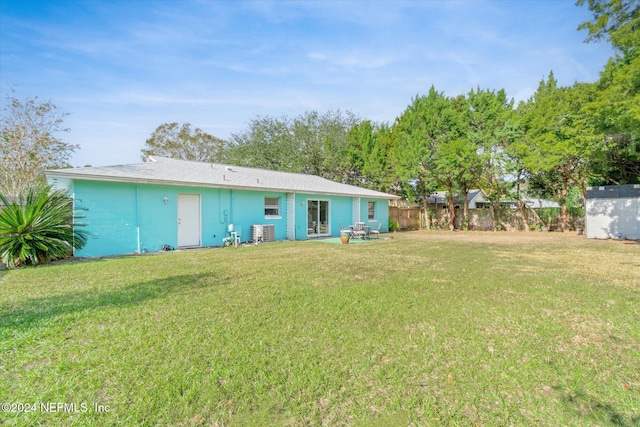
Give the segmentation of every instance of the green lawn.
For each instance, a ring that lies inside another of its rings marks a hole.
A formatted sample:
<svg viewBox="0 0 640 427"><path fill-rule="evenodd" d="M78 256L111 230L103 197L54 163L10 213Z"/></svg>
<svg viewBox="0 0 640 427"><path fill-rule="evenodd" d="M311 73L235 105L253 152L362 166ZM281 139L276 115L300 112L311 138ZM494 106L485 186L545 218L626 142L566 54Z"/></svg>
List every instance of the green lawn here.
<svg viewBox="0 0 640 427"><path fill-rule="evenodd" d="M198 250L63 263L0 273L0 401L15 404L9 409L24 410L23 404L36 404L35 412L0 413L0 425L113 425L256 426L359 425L363 426L480 425L640 425L640 244L588 240L571 235L536 233L529 234L418 232L387 235L390 239L358 245L332 245L314 241L265 244L252 247Z"/></svg>

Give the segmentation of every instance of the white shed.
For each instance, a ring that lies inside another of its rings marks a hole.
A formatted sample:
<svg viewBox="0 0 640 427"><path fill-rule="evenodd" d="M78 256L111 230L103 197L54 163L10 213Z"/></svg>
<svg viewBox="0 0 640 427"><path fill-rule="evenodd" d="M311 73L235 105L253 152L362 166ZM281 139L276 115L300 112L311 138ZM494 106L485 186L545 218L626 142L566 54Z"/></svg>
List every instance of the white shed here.
<svg viewBox="0 0 640 427"><path fill-rule="evenodd" d="M586 228L586 237L591 238L606 239L610 238L619 239L640 239L640 184L591 187L587 187L585 220Z"/></svg>

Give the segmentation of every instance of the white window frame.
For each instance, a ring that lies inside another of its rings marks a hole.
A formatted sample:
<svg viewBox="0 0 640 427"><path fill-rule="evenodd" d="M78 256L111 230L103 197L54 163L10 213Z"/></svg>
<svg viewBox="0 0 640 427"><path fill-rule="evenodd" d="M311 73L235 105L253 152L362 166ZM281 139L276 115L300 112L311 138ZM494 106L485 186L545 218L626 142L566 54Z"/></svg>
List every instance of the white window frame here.
<svg viewBox="0 0 640 427"><path fill-rule="evenodd" d="M319 232L319 227L316 232L312 233L307 232L307 236L311 236L315 237L322 236L331 236L331 199L324 199L314 198L312 199L307 199L307 215L308 211L310 202L318 202L318 217L315 219L320 219L321 203L327 203L327 212L326 225L327 229L322 233ZM320 221L316 221L317 224Z"/></svg>
<svg viewBox="0 0 640 427"><path fill-rule="evenodd" d="M374 201L369 201L368 204L368 220L371 221L376 221L375 215L376 211L376 202ZM371 212L371 206L373 206L373 212Z"/></svg>
<svg viewBox="0 0 640 427"><path fill-rule="evenodd" d="M265 219L281 219L280 210L280 197L276 196L264 196L264 205ZM278 213L274 214L268 214L266 210L274 210ZM273 203L274 199L278 204L268 204L268 200L272 203Z"/></svg>

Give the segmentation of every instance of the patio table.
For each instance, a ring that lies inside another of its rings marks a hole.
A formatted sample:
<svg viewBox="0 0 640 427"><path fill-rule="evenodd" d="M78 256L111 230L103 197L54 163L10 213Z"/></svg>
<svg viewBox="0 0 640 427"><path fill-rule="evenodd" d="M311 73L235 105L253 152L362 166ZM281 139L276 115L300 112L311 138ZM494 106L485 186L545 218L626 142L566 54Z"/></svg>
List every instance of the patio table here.
<svg viewBox="0 0 640 427"><path fill-rule="evenodd" d="M358 238L365 239L369 237L369 228L365 223L361 222L359 223L354 224L356 225L350 225L349 227L351 230L351 237L354 238Z"/></svg>

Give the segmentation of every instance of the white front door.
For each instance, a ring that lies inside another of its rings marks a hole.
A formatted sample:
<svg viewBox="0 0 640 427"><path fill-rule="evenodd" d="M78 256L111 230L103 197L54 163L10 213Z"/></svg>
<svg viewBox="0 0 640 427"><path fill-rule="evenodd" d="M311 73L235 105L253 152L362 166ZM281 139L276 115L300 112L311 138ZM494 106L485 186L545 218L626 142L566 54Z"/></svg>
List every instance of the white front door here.
<svg viewBox="0 0 640 427"><path fill-rule="evenodd" d="M201 246L201 227L200 220L201 216L200 207L200 195L196 194L178 194L178 247Z"/></svg>

